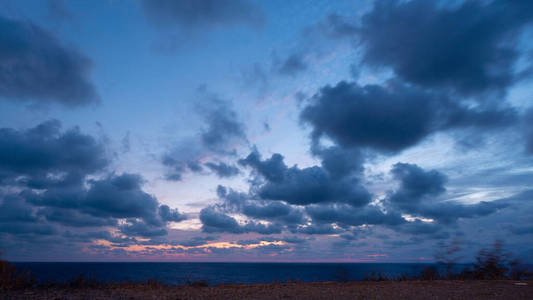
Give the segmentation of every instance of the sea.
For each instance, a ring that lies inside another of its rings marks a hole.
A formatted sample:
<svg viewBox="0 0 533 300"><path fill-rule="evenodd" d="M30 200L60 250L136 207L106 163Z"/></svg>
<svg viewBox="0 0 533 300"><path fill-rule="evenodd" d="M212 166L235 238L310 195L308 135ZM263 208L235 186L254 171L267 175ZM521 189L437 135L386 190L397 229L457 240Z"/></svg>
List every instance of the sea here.
<svg viewBox="0 0 533 300"><path fill-rule="evenodd" d="M403 275L410 276L419 275L423 269L432 264L406 263L204 263L182 262L46 262L19 262L14 263L18 270L23 270L32 273L37 282L67 282L72 279L81 276L86 279L111 282L124 281L142 282L151 279L155 279L170 285L181 285L196 281L203 281L211 285L222 283L264 283L296 281L335 281L341 278L351 280L360 280L372 274L381 274L392 278Z"/></svg>

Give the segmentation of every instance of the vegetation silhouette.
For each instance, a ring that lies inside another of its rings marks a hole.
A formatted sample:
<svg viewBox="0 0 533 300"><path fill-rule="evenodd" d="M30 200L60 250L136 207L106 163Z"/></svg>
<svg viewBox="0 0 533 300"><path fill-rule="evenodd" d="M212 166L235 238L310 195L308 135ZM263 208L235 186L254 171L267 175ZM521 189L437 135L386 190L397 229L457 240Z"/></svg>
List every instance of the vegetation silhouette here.
<svg viewBox="0 0 533 300"><path fill-rule="evenodd" d="M496 240L490 248L484 248L479 251L475 258L475 263L458 271L458 262L462 258L458 254L462 249L460 241L455 240L447 245L443 244L438 252L434 254L436 265L425 266L420 273L409 277L406 273L398 276L392 276L386 275L380 272L372 271L365 275L362 280L365 281L376 281L433 280L519 280L533 277L533 272L529 267L516 258L508 251L504 249L502 240ZM338 272L333 277L339 282L344 282L353 281L353 279L343 267L339 266Z"/></svg>
<svg viewBox="0 0 533 300"><path fill-rule="evenodd" d="M502 241L496 240L491 248L482 248L475 257L475 262L470 266L457 271L458 253L461 249L460 244L455 241L448 245L443 246L442 250L434 255L438 265L426 266L419 275L409 276L405 274L397 276L389 276L380 272L372 271L363 277L361 281L385 281L426 280L519 280L533 277L533 273L527 266L512 256L510 252L504 249ZM94 288L124 288L141 287L151 289L159 289L169 286L159 280L151 279L144 281L124 281L120 282L102 281L90 278L85 278L82 274L67 281L57 282L37 282L30 272L17 270L15 266L0 258L0 290L12 290L34 288L67 288L71 289ZM332 276L336 281L344 283L356 280L339 264L338 272ZM193 287L209 287L209 282L205 280L191 280L187 278L185 285Z"/></svg>

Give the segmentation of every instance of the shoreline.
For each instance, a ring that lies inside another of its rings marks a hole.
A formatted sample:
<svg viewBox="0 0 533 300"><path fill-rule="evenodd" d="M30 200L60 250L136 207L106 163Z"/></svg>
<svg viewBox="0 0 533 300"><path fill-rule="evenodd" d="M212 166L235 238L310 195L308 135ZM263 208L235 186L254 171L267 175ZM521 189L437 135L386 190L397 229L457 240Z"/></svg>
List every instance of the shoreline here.
<svg viewBox="0 0 533 300"><path fill-rule="evenodd" d="M215 286L168 286L157 284L113 284L102 287L45 287L6 291L2 291L4 299L119 299L250 299L387 299L450 299L465 300L488 299L533 299L533 279L519 281L511 280L469 280L463 281L447 280L420 281L416 280L402 281L356 281L343 283L335 282L307 282L256 284L219 284Z"/></svg>

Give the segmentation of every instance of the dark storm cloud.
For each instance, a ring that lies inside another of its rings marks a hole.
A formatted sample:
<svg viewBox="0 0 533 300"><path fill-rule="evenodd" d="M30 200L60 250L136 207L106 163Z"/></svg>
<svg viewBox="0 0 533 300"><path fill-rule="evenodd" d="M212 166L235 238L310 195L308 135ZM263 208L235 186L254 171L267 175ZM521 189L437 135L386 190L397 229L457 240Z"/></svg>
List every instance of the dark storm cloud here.
<svg viewBox="0 0 533 300"><path fill-rule="evenodd" d="M335 87L327 86L322 88L319 93L312 97L310 102L301 112L301 121L312 126L312 135L315 142L323 136L327 136L343 148L368 148L388 153L394 153L415 145L430 134L439 130L454 129L469 129L486 130L506 126L513 123L516 118L516 112L510 107L469 107L453 101L446 96L428 92L396 82L389 82L387 86L373 85L360 86L355 83L340 82Z"/></svg>
<svg viewBox="0 0 533 300"><path fill-rule="evenodd" d="M197 29L224 26L242 24L257 26L263 23L264 17L260 9L255 5L249 1L243 0L229 0L225 1L211 0L142 0L144 10L149 20L153 23L161 27L166 26L173 26L177 25L186 29Z"/></svg>
<svg viewBox="0 0 533 300"><path fill-rule="evenodd" d="M217 163L209 162L205 164L204 165L210 169L218 176L222 178L227 178L235 176L239 174L240 173L239 169L235 166L234 166L221 162Z"/></svg>
<svg viewBox="0 0 533 300"><path fill-rule="evenodd" d="M56 102L66 106L73 107L87 104L96 101L98 97L89 76L91 61L86 57L74 49L64 46L51 34L33 23L8 19L0 16L0 98L18 101L31 101L35 103L41 103Z"/></svg>
<svg viewBox="0 0 533 300"><path fill-rule="evenodd" d="M400 185L399 189L388 197L388 201L405 213L414 214L423 217L434 219L443 223L449 223L454 222L459 218L470 218L488 215L508 206L509 204L502 201L496 201L490 202L482 201L478 203L468 205L460 203L456 201L442 201L437 198L445 192L444 184L447 180L445 175L435 170L425 171L417 165L412 164L396 163L391 172L396 179L400 181Z"/></svg>
<svg viewBox="0 0 533 300"><path fill-rule="evenodd" d="M404 80L424 87L449 89L466 94L471 94L489 91L503 91L519 79L520 75L515 72L514 67L521 54L516 45L520 33L526 24L533 22L533 6L530 1L467 1L453 7L444 7L435 1L418 0L401 2L385 0L375 2L373 10L363 16L358 36L364 49L363 63L374 66L386 66L392 68L395 74Z"/></svg>
<svg viewBox="0 0 533 300"><path fill-rule="evenodd" d="M108 165L109 161L105 153L104 145L97 141L91 136L81 133L77 127L61 132L61 122L53 120L39 124L35 127L25 130L17 130L10 128L0 128L0 179L8 177L27 176L36 179L46 179L46 173L58 173L62 172L88 174L99 171Z"/></svg>
<svg viewBox="0 0 533 300"><path fill-rule="evenodd" d="M244 159L238 161L241 165L250 167L261 176L265 179L264 183L258 185L256 193L260 198L270 200L280 200L285 201L290 204L303 205L325 202L337 202L346 203L356 206L362 206L366 204L370 201L370 194L362 187L357 184L357 180L350 178L344 178L341 180L334 178L324 169L317 166L301 169L296 166L290 168L285 165L283 158L280 154L275 154L270 158L263 161L257 151L254 151Z"/></svg>

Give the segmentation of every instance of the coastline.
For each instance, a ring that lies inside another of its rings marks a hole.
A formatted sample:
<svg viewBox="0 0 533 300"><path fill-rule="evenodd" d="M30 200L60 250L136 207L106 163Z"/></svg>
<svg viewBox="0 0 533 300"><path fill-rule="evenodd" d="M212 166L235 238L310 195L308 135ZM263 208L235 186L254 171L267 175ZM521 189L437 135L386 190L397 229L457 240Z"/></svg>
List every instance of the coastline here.
<svg viewBox="0 0 533 300"><path fill-rule="evenodd" d="M490 299L533 299L533 280L514 281L510 280L469 280L465 281L447 280L421 281L415 280L407 281L380 281L376 282L364 281L357 281L344 283L332 282L310 282L255 284L221 284L214 286L168 286L155 283L151 284L111 284L104 287L45 287L7 291L3 291L3 299L141 299L267 299L404 299L452 299L461 300Z"/></svg>

